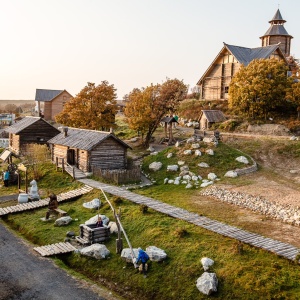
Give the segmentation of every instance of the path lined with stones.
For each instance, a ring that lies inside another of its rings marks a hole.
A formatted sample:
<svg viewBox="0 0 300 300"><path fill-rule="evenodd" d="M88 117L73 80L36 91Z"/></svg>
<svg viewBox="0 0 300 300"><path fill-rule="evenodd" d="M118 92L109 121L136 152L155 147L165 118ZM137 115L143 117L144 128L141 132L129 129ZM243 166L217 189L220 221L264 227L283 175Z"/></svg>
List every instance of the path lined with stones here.
<svg viewBox="0 0 300 300"><path fill-rule="evenodd" d="M300 251L300 249L289 244L285 243L240 229L199 215L195 213L192 213L184 209L173 206L145 196L139 195L124 189L99 182L89 179L83 179L78 181L94 188L100 189L110 194L124 198L138 204L143 204L159 212L163 213L172 217L180 219L196 225L224 236L229 237L250 245L269 251L286 258L290 260L294 260Z"/></svg>

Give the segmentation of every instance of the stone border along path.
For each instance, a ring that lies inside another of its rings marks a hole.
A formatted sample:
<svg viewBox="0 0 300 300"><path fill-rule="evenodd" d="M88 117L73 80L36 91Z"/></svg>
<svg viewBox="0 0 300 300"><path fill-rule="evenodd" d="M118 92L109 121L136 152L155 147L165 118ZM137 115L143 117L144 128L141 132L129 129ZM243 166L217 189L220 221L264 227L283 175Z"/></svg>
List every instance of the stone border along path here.
<svg viewBox="0 0 300 300"><path fill-rule="evenodd" d="M16 205L5 207L0 208L0 217L11 213L15 213L23 211L31 210L42 207L48 206L49 200L49 198L47 198L40 200L31 202L23 203ZM73 190L57 195L57 199L59 203L85 194L91 191L93 188L89 186L84 186L84 187Z"/></svg>
<svg viewBox="0 0 300 300"><path fill-rule="evenodd" d="M104 192L121 197L138 204L144 204L157 211L188 222L196 225L224 236L229 237L250 245L266 250L293 261L295 260L298 253L300 253L300 249L288 244L269 238L264 237L220 222L201 216L195 213L192 213L184 209L173 206L159 201L149 197L142 196L121 188L99 182L89 179L81 179L80 182L97 189L101 188Z"/></svg>

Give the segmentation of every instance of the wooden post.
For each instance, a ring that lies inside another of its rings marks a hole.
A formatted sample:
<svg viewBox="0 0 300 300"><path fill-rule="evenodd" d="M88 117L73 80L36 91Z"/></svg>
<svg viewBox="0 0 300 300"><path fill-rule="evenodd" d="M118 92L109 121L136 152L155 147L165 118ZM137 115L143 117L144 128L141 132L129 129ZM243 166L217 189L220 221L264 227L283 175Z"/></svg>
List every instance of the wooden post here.
<svg viewBox="0 0 300 300"><path fill-rule="evenodd" d="M117 220L120 219L121 214L121 210L119 207L119 212L118 217L120 218L117 218L116 214L115 217L118 230L118 239L116 239L116 253L120 254L122 252L123 248L123 241L121 237L121 230L119 222Z"/></svg>
<svg viewBox="0 0 300 300"><path fill-rule="evenodd" d="M58 171L58 159L57 155L55 159L56 161L56 171Z"/></svg>
<svg viewBox="0 0 300 300"><path fill-rule="evenodd" d="M26 195L28 192L28 188L27 184L28 184L27 172L27 168L26 167L25 174L25 191Z"/></svg>
<svg viewBox="0 0 300 300"><path fill-rule="evenodd" d="M165 123L165 137L167 140L168 136L168 131L167 127L168 125L166 121Z"/></svg>
<svg viewBox="0 0 300 300"><path fill-rule="evenodd" d="M65 169L64 162L64 158L62 158L62 172L64 172L64 167Z"/></svg>
<svg viewBox="0 0 300 300"><path fill-rule="evenodd" d="M73 166L72 171L73 180L75 180L75 168Z"/></svg>
<svg viewBox="0 0 300 300"><path fill-rule="evenodd" d="M20 193L21 183L21 175L22 174L18 173L18 190Z"/></svg>

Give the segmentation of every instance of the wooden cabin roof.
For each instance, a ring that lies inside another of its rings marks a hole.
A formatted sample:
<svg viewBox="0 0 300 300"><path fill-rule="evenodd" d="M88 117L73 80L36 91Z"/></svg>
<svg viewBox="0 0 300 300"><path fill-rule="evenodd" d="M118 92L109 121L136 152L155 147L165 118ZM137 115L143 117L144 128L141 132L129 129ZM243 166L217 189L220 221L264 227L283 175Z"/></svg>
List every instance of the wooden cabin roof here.
<svg viewBox="0 0 300 300"><path fill-rule="evenodd" d="M203 79L209 74L214 67L220 56L221 56L227 51L228 51L235 57L238 62L246 66L253 60L256 59L268 59L271 55L273 52L278 51L278 52L280 56L286 63L288 66L288 63L278 44L263 47L251 48L244 47L231 45L224 43L224 46L206 71L202 76L197 83L197 86L201 84Z"/></svg>
<svg viewBox="0 0 300 300"><path fill-rule="evenodd" d="M204 115L208 121L209 122L222 122L226 120L226 118L223 113L222 111L218 110L202 110L200 116L200 120L203 115Z"/></svg>
<svg viewBox="0 0 300 300"><path fill-rule="evenodd" d="M52 100L65 91L71 96L73 95L69 94L66 90L58 90L40 89L36 89L36 92L35 101L48 102L52 101Z"/></svg>
<svg viewBox="0 0 300 300"><path fill-rule="evenodd" d="M170 124L168 123L173 123L174 122L178 123L178 121L173 117L165 117L161 119L161 122L164 122Z"/></svg>
<svg viewBox="0 0 300 300"><path fill-rule="evenodd" d="M56 128L42 118L40 117L35 117L27 116L22 119L14 124L6 128L5 127L5 131L13 134L17 134L31 125L37 122L43 122L52 127L55 129L57 129ZM57 131L59 132L58 128Z"/></svg>
<svg viewBox="0 0 300 300"><path fill-rule="evenodd" d="M105 140L110 137L114 139L125 147L131 149L131 147L121 140L114 135L113 133L100 131L83 129L73 128L67 128L67 133L63 132L54 137L47 142L50 144L55 144L79 149L88 151L93 149L96 146L101 143Z"/></svg>

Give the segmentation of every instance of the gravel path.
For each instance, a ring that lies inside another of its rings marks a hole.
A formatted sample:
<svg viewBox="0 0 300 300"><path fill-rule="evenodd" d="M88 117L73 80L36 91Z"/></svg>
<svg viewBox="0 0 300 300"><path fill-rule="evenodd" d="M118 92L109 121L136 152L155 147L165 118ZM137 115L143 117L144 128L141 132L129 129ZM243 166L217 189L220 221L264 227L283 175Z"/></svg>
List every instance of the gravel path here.
<svg viewBox="0 0 300 300"><path fill-rule="evenodd" d="M110 300L117 299L110 296L105 298L92 291L88 284L84 284L70 276L64 271L55 266L53 262L49 259L40 257L36 254L22 241L18 238L3 225L0 222L0 300L34 300L32 299L41 300L80 300L100 300L108 299ZM110 293L106 292L108 296Z"/></svg>

